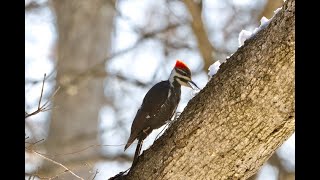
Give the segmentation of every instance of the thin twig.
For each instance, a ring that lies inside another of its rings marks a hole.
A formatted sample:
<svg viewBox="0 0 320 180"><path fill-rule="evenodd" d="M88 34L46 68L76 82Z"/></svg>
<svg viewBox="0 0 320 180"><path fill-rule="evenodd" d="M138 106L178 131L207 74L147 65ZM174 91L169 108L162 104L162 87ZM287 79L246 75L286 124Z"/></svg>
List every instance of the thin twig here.
<svg viewBox="0 0 320 180"><path fill-rule="evenodd" d="M52 109L51 107L50 109L48 103L52 101L54 96L55 96L58 91L61 88L59 87L58 87L48 100L41 106L41 102L43 97L43 93L44 85L46 78L46 74L44 74L43 82L42 85L41 92L38 104L38 108L34 112L30 113L25 112L25 119L26 119L31 116L32 116L41 112L44 112Z"/></svg>
<svg viewBox="0 0 320 180"><path fill-rule="evenodd" d="M25 119L36 114L40 112L40 109L37 109L37 110L29 114L27 114L25 115Z"/></svg>
<svg viewBox="0 0 320 180"><path fill-rule="evenodd" d="M107 61L127 53L135 49L141 44L147 40L155 37L160 34L165 33L180 26L186 25L189 22L181 22L183 23L171 24L167 26L167 27L150 32L143 32L140 36L140 37L135 43L135 44L130 47L126 48L128 49L121 50L110 55L101 61L97 63L83 72L77 75L69 82L60 86L62 87L60 88L64 89L69 86L73 84L78 84L82 79L90 77L95 77L97 69L102 67ZM42 112L38 110L30 114L26 114L26 118L30 116L34 115L40 112ZM131 81L140 85L145 86L145 83L142 83L136 80L137 81L133 80ZM28 80L27 82L35 84L36 83L41 82L39 81ZM115 75L112 76L118 76L119 79L124 80L125 80L125 78L121 78L121 76Z"/></svg>
<svg viewBox="0 0 320 180"><path fill-rule="evenodd" d="M94 180L96 176L99 172L98 169L97 169L92 179L90 180Z"/></svg>
<svg viewBox="0 0 320 180"><path fill-rule="evenodd" d="M52 77L55 77L53 76L56 72L55 68L56 69L57 68L56 64L53 68L53 69L46 77L46 82L50 82L56 80ZM40 80L29 79L25 79L25 83L28 84L34 85L39 83L42 82L42 79Z"/></svg>
<svg viewBox="0 0 320 180"><path fill-rule="evenodd" d="M167 32L178 27L182 25L185 25L185 23L179 23L175 24L172 24L167 26L167 27L150 32L146 32L141 34L139 39L130 47L126 48L128 49L121 50L117 52L113 53L94 65L87 69L83 72L75 76L72 80L65 84L61 85L62 87L60 88L64 89L69 86L72 85L78 84L81 80L90 77L94 77L95 73L99 68L103 67L106 62L121 55L125 54L135 49L141 44L147 40L148 40L157 36L156 35Z"/></svg>
<svg viewBox="0 0 320 180"><path fill-rule="evenodd" d="M69 171L67 170L65 170L61 172L56 175L55 175L52 177L45 177L41 176L36 173L37 174L30 174L31 175L28 174L26 175L29 175L29 180L30 180L32 176L33 179L36 177L40 179L52 180L59 177L60 176L65 173Z"/></svg>
<svg viewBox="0 0 320 180"><path fill-rule="evenodd" d="M39 140L35 142L31 143L32 142L24 142L28 144L34 145L42 141L44 141L44 139L40 139L42 140Z"/></svg>
<svg viewBox="0 0 320 180"><path fill-rule="evenodd" d="M93 148L107 146L107 147L116 146L123 146L127 144L112 145L101 145L97 144L95 145L91 145L82 149L80 149L80 150L68 153L58 154L51 155L43 153L37 152L43 155L49 156L52 157L56 157L61 156L70 155L82 152L88 149ZM132 143L135 144L137 143Z"/></svg>
<svg viewBox="0 0 320 180"><path fill-rule="evenodd" d="M73 175L79 179L83 180L85 180L73 172L65 166L64 165L53 160L35 151L33 151L34 153L43 158L53 163L62 167L66 170L68 171Z"/></svg>
<svg viewBox="0 0 320 180"><path fill-rule="evenodd" d="M47 101L42 105L40 109L41 109L41 112L45 112L52 109L54 108L49 108L49 107L48 103L52 101L54 97L60 88L60 86L59 86Z"/></svg>
<svg viewBox="0 0 320 180"><path fill-rule="evenodd" d="M40 112L41 112L40 104L41 104L42 97L44 86L44 85L46 74L44 74L43 83L41 88L41 92L39 101L37 110L31 113L29 113L25 112L25 119L31 116L39 113Z"/></svg>
<svg viewBox="0 0 320 180"><path fill-rule="evenodd" d="M44 84L46 76L46 74L45 72L42 84L41 92L38 105L38 109L40 109L40 106L43 94Z"/></svg>
<svg viewBox="0 0 320 180"><path fill-rule="evenodd" d="M68 172L68 170L65 170L52 177L46 178L49 180L51 180L57 178L63 174L66 174L64 173Z"/></svg>

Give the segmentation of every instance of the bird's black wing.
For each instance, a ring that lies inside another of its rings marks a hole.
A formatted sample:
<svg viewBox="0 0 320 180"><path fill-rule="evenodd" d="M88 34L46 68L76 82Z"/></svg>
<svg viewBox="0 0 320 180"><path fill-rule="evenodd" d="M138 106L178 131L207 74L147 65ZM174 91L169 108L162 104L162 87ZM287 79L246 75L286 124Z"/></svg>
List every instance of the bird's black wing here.
<svg viewBox="0 0 320 180"><path fill-rule="evenodd" d="M170 87L170 83L167 81L161 81L155 85L148 91L143 100L142 106L141 106L140 110L146 112L148 112L150 116L156 114L158 114L157 113L161 107L165 102L167 100Z"/></svg>
<svg viewBox="0 0 320 180"><path fill-rule="evenodd" d="M161 107L165 102L168 97L169 89L170 89L170 85L169 81L161 81L153 86L147 93L144 98L141 106L137 112L137 113L133 121L131 128L131 134L129 138L126 146L125 149L135 140L140 132L146 128L147 127L144 127L149 118L153 117L154 115L158 113L161 108Z"/></svg>

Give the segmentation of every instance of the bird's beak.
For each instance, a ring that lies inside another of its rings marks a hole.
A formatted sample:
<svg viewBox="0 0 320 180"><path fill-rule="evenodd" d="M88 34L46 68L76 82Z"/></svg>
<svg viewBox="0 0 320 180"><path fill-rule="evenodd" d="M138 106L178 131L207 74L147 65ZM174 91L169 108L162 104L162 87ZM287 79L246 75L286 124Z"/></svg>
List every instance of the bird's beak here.
<svg viewBox="0 0 320 180"><path fill-rule="evenodd" d="M192 80L188 81L188 85L189 85L189 87L191 87L193 89L195 88L193 86L195 86L199 90L201 89ZM193 85L193 86L192 86Z"/></svg>

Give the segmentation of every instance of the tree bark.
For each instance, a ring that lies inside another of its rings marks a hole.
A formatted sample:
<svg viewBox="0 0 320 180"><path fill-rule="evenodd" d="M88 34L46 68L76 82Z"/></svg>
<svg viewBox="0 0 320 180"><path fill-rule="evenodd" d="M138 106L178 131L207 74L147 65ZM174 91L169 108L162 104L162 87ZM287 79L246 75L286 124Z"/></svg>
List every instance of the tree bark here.
<svg viewBox="0 0 320 180"><path fill-rule="evenodd" d="M236 53L220 66L220 70L194 98L190 100L187 106L175 123L148 149L142 153L135 167L126 175L126 179L238 179L246 179L255 174L281 144L293 134L295 118L294 99L294 82L295 18L295 0L287 0L284 4L283 9L277 14L266 28L260 31L252 38L246 41L244 45L238 49Z"/></svg>
<svg viewBox="0 0 320 180"><path fill-rule="evenodd" d="M82 79L76 83L72 83L73 79L78 76L89 68L102 61L107 57L110 43L113 24L114 10L113 4L104 0L69 0L65 1L57 0L53 0L51 3L56 16L56 27L58 36L57 47L57 85L62 87L58 93L54 98L54 106L58 108L52 109L52 113L49 136L45 143L48 154L61 154L70 152L74 152L89 145L98 144L98 120L100 108L106 103L104 93L103 78L88 78ZM96 157L99 152L87 150L81 153L81 155L63 156L63 161L68 166L68 162L80 160L84 162L92 157ZM52 171L56 166L51 163L47 163L46 169ZM98 73L105 72L105 67L101 66ZM79 166L84 166L84 163ZM57 158L58 161L62 159Z"/></svg>

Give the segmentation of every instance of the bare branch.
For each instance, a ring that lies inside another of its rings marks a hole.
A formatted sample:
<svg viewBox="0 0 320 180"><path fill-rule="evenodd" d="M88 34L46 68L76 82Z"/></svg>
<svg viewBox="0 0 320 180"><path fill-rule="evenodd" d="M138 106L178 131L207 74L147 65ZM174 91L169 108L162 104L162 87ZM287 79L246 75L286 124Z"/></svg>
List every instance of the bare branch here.
<svg viewBox="0 0 320 180"><path fill-rule="evenodd" d="M142 34L140 38L137 40L135 44L128 48L117 52L113 54L112 54L103 60L93 66L89 68L85 71L75 76L72 80L65 84L61 85L61 89L65 89L71 85L76 85L78 84L84 79L92 77L96 77L97 76L101 78L101 73L97 70L104 66L105 63L110 60L117 57L127 53L127 52L131 51L136 48L143 42L152 38L162 33L164 33L171 30L185 24L181 23L179 24L171 24L164 28L150 32L146 32ZM102 72L103 76L102 77L103 77L107 74Z"/></svg>
<svg viewBox="0 0 320 180"><path fill-rule="evenodd" d="M33 111L35 112L29 113L28 114L25 110L25 119L26 119L31 116L35 115L41 112L45 112L46 111L51 110L51 108L49 108L48 102L49 104L50 100L51 102L54 96L55 96L57 92L60 88L61 87L58 87L48 100L41 106L41 102L43 97L43 93L44 85L46 78L46 74L44 74L44 77L42 83L41 91L37 110Z"/></svg>
<svg viewBox="0 0 320 180"><path fill-rule="evenodd" d="M45 111L50 110L48 109L49 105L46 105L51 101L52 101L54 97L60 88L59 86L48 100L47 100L43 106L41 106L41 110L42 109Z"/></svg>
<svg viewBox="0 0 320 180"><path fill-rule="evenodd" d="M44 139L40 139L42 140L39 140L35 142L31 143L29 142L25 142L25 143L33 145L35 145L40 142L43 141L44 141Z"/></svg>
<svg viewBox="0 0 320 180"><path fill-rule="evenodd" d="M36 176L37 177L40 179L47 180L51 180L55 179L64 174L69 171L67 170L65 170L61 172L56 174L57 175L51 176L53 177L48 177L40 176L40 175L36 173L37 174L25 174L29 176L29 178L30 180L32 176L33 180Z"/></svg>
<svg viewBox="0 0 320 180"><path fill-rule="evenodd" d="M111 3L111 6L115 12L117 16L118 17L122 18L122 19L127 21L127 23L130 27L131 28L135 31L133 32L142 32L142 28L139 27L132 22L132 19L128 16L124 15L120 10L116 8L115 3L116 5L115 0L109 0L111 1L107 1L110 5Z"/></svg>
<svg viewBox="0 0 320 180"><path fill-rule="evenodd" d="M57 178L62 175L66 173L67 172L69 171L67 170L65 170L52 177L48 178L48 180L54 179Z"/></svg>
<svg viewBox="0 0 320 180"><path fill-rule="evenodd" d="M72 80L65 84L60 84L59 88L65 89L69 87L71 85L76 85L78 84L84 79L92 77L105 77L107 74L119 78L117 79L128 81L139 86L145 87L152 83L152 82L148 83L144 83L140 81L136 80L128 80L128 78L123 76L119 74L115 74L105 73L98 72L98 69L104 66L104 65L107 61L127 53L137 48L143 42L152 38L156 38L156 36L165 33L182 25L184 25L188 22L182 22L184 23L174 24L168 25L167 27L150 32L144 32L142 33L140 38L137 40L135 44L128 48L117 52L111 55L110 55L100 62L83 72L75 76ZM175 46L174 48L192 48L192 47L180 45L179 47L175 47L178 45L172 43L172 47ZM35 80L26 80L27 83L36 84L40 82L41 81ZM30 114L26 114L26 118L30 116L34 115L40 112L40 110L39 109L34 112ZM52 75L56 71L52 71L46 80Z"/></svg>
<svg viewBox="0 0 320 180"><path fill-rule="evenodd" d="M135 79L129 79L129 78L124 76L120 74L116 74L110 75L109 73L109 75L118 79L122 81L126 81L136 85L136 86L147 87L147 86L152 84L152 82L149 82L145 83Z"/></svg>
<svg viewBox="0 0 320 180"><path fill-rule="evenodd" d="M43 155L42 154L35 151L33 151L33 152L44 159L45 159L53 163L62 167L67 171L65 172L69 172L73 175L79 179L83 180L85 180L73 172L65 166L64 165L49 158Z"/></svg>
<svg viewBox="0 0 320 180"><path fill-rule="evenodd" d="M95 173L92 179L90 180L94 180L96 176L99 172L98 169L95 171Z"/></svg>
<svg viewBox="0 0 320 180"><path fill-rule="evenodd" d="M38 105L38 109L40 109L41 100L43 95L44 84L46 76L46 74L44 74L43 82L42 85L40 97Z"/></svg>
<svg viewBox="0 0 320 180"><path fill-rule="evenodd" d="M47 81L45 82L50 82L54 80L54 78L53 74L55 74L56 70L55 72L56 67L53 67L53 70L48 74L50 75L47 75L45 80ZM25 79L25 83L28 84L34 85L39 83L43 81L43 80L28 79Z"/></svg>
<svg viewBox="0 0 320 180"><path fill-rule="evenodd" d="M192 0L184 0L184 2L188 9L192 17L192 28L194 33L197 40L199 50L202 56L204 63L204 70L206 71L212 63L216 62L216 58L215 60L214 57L215 49L210 42L206 31L202 20L201 12L201 8L199 6L203 3L198 4Z"/></svg>
<svg viewBox="0 0 320 180"><path fill-rule="evenodd" d="M91 145L82 149L80 149L80 150L67 153L59 154L50 155L48 154L37 152L43 155L49 156L52 157L64 156L69 155L76 154L87 150L91 148L104 147L108 147L119 146L123 146L126 144L112 145L103 145L98 144L94 145Z"/></svg>

